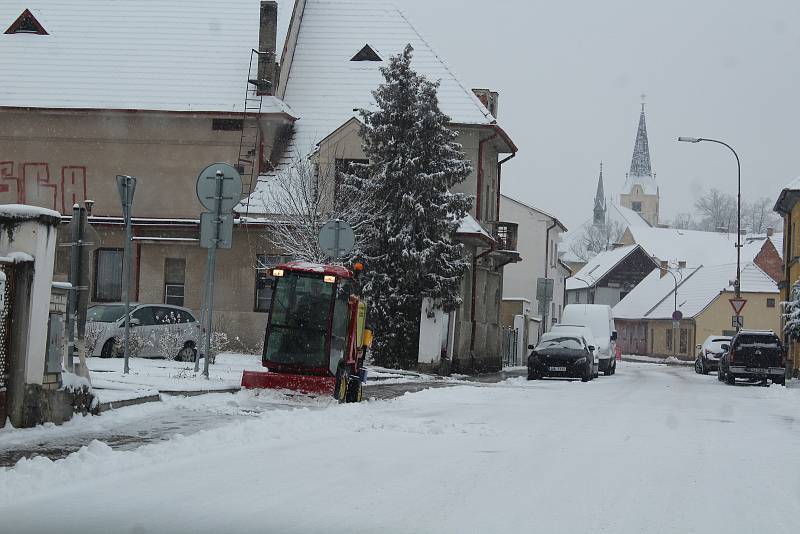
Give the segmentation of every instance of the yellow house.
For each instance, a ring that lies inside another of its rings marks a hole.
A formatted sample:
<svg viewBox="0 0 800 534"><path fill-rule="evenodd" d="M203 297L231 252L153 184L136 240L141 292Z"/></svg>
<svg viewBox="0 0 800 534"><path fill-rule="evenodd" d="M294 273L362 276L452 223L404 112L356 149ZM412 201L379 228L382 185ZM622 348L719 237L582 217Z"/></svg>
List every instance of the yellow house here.
<svg viewBox="0 0 800 534"><path fill-rule="evenodd" d="M798 247L798 232L800 220L800 177L788 184L781 192L773 209L784 218L784 235L783 244L784 274L783 281L780 285L782 302L788 300L792 286L800 280L800 247ZM800 342L786 338L789 357L792 361L793 376L797 377L800 372Z"/></svg>
<svg viewBox="0 0 800 534"><path fill-rule="evenodd" d="M734 312L730 302L734 295L732 283L736 273L736 264L666 270L655 269L613 309L618 336L617 345L624 353L676 358L688 360L694 359L696 346L712 335L733 335L736 330L733 321ZM780 331L779 290L775 281L755 264L747 263L742 268L742 298L748 301L741 313L744 328ZM674 321L672 317L677 309L682 319Z"/></svg>

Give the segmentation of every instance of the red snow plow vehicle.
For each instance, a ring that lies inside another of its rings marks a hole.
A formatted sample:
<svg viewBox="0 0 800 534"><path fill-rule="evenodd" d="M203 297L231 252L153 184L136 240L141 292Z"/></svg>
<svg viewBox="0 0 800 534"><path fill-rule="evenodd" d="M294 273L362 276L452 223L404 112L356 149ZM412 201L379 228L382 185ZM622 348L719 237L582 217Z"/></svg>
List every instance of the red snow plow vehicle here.
<svg viewBox="0 0 800 534"><path fill-rule="evenodd" d="M354 292L353 272L342 266L315 264L303 262L290 262L271 269L273 280L273 292L261 361L266 371L243 371L242 387L249 389L285 389L308 393L331 394L341 402L357 402L361 400L366 373L364 366L365 353L372 340L372 332L365 327L366 305Z"/></svg>

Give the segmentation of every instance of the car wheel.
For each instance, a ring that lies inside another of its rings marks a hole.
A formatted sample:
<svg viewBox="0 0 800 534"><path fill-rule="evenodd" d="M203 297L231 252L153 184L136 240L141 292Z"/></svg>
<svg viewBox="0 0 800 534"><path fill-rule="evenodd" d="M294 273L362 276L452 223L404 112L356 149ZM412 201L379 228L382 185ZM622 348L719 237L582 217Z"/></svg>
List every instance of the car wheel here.
<svg viewBox="0 0 800 534"><path fill-rule="evenodd" d="M723 382L724 380L724 373L721 367L719 367L717 373L717 375L718 381Z"/></svg>
<svg viewBox="0 0 800 534"><path fill-rule="evenodd" d="M113 338L106 341L101 351L101 358L109 358L116 357L120 354L115 349L116 344L116 340Z"/></svg>
<svg viewBox="0 0 800 534"><path fill-rule="evenodd" d="M529 370L527 374L527 380L536 380L539 378L533 371Z"/></svg>
<svg viewBox="0 0 800 534"><path fill-rule="evenodd" d="M735 377L733 374L727 373L726 372L725 378L725 382L729 385L734 385L735 383Z"/></svg>
<svg viewBox="0 0 800 534"><path fill-rule="evenodd" d="M696 374L702 374L703 369L702 368L702 364L700 359L696 359L695 362L695 370Z"/></svg>
<svg viewBox="0 0 800 534"><path fill-rule="evenodd" d="M178 353L175 360L182 362L194 362L197 356L197 351L191 344L187 343Z"/></svg>
<svg viewBox="0 0 800 534"><path fill-rule="evenodd" d="M779 377L781 378L777 378L773 379L773 383L778 385L782 385L785 386L785 377Z"/></svg>
<svg viewBox="0 0 800 534"><path fill-rule="evenodd" d="M592 374L593 374L591 365L588 365L584 371L582 378L581 376L581 381L584 382L589 382L592 378Z"/></svg>
<svg viewBox="0 0 800 534"><path fill-rule="evenodd" d="M358 377L350 377L347 387L345 402L350 403L356 402L360 402L363 398L363 385L361 381Z"/></svg>
<svg viewBox="0 0 800 534"><path fill-rule="evenodd" d="M346 367L342 366L337 373L334 391L334 398L341 403L346 402L350 374Z"/></svg>

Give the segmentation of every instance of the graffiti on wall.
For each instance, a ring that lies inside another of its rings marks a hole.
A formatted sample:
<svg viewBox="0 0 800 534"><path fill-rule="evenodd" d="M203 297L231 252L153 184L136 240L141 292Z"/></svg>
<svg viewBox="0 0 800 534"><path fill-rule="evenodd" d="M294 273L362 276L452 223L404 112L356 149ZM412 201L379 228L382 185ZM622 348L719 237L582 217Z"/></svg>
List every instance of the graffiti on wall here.
<svg viewBox="0 0 800 534"><path fill-rule="evenodd" d="M85 166L75 165L65 165L60 167L54 166L51 174L51 165L46 162L26 162L0 161L0 202L37 205L65 213L76 203L82 203L87 197L87 172Z"/></svg>

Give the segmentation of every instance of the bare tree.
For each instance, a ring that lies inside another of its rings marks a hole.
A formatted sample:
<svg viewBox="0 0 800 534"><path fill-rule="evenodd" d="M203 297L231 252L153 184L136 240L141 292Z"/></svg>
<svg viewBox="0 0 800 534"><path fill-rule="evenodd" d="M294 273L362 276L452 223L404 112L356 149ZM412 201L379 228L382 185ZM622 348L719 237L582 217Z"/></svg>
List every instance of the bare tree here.
<svg viewBox="0 0 800 534"><path fill-rule="evenodd" d="M360 249L365 237L364 229L374 222L376 213L367 212L362 198L355 202L337 195L342 176L349 169L337 169L336 165L316 163L308 158L296 155L290 164L280 168L272 179L263 186L266 190L264 212L272 214L273 219L265 238L279 253L297 260L313 262L328 262L338 260L328 257L320 248L318 242L319 231L326 222L336 219L346 222L353 228L356 238L356 249Z"/></svg>
<svg viewBox="0 0 800 534"><path fill-rule="evenodd" d="M763 196L762 198L755 200L751 203L746 203L742 208L742 226L750 230L750 232L760 234L766 233L768 227L776 228L780 226L781 222L779 216L772 210L773 200Z"/></svg>
<svg viewBox="0 0 800 534"><path fill-rule="evenodd" d="M697 213L701 218L698 224L698 229L708 231L716 231L723 229L727 232L736 231L736 224L737 206L735 196L721 191L713 187L709 192L698 198L695 202L695 208Z"/></svg>
<svg viewBox="0 0 800 534"><path fill-rule="evenodd" d="M678 229L689 230L697 228L697 223L694 218L693 214L686 212L677 214L671 222L670 227Z"/></svg>
<svg viewBox="0 0 800 534"><path fill-rule="evenodd" d="M626 229L623 225L616 221L610 221L604 225L591 225L584 229L582 234L578 238L572 242L570 249L573 254L583 261L588 261L600 252L611 249L613 245L619 242L623 236Z"/></svg>

